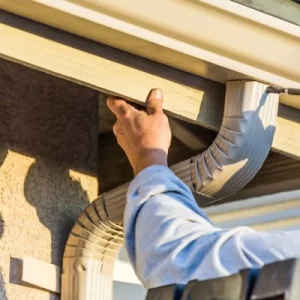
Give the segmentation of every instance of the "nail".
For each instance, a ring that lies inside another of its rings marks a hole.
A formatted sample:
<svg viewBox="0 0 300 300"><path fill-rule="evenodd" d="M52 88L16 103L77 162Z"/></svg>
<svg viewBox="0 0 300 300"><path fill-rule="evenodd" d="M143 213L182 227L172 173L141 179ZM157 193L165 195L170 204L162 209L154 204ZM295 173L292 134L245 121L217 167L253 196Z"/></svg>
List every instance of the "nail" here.
<svg viewBox="0 0 300 300"><path fill-rule="evenodd" d="M152 92L155 98L162 100L163 98L163 93L161 89L157 88L156 88L152 90Z"/></svg>

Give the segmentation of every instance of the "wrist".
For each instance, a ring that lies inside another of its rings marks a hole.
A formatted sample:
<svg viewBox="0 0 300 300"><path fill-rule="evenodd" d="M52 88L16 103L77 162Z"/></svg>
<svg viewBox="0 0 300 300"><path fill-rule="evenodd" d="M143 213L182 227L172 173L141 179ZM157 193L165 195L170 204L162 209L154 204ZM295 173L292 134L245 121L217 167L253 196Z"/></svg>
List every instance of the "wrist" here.
<svg viewBox="0 0 300 300"><path fill-rule="evenodd" d="M133 168L135 176L143 170L148 167L154 165L162 165L168 167L168 156L166 152L162 150L158 149L154 149L156 150L147 150L141 151L141 152L138 156L138 158L133 166Z"/></svg>

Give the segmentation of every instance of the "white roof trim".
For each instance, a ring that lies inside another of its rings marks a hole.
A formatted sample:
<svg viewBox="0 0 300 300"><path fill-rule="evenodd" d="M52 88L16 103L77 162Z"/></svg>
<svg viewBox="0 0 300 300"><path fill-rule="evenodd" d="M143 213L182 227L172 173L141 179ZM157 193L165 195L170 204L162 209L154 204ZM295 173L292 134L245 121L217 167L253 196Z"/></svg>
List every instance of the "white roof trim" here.
<svg viewBox="0 0 300 300"><path fill-rule="evenodd" d="M121 1L96 1L88 0L84 1L46 0L27 0L27 6L20 0L1 0L0 8L32 19L103 43L142 56L218 81L224 82L231 79L252 78L265 82L286 87L300 88L300 75L298 67L300 63L300 27L228 0L197 0L180 2L172 0L162 2L158 0L147 2L137 0ZM281 101L290 105L300 108L299 102L292 97L283 96ZM75 24L80 21L80 27Z"/></svg>

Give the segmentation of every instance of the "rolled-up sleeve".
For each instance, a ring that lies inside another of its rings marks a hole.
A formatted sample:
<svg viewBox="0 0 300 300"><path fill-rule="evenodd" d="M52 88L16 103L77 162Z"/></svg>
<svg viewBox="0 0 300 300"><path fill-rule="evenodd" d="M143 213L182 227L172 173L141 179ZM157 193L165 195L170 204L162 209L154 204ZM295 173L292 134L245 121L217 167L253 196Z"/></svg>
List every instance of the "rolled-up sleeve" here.
<svg viewBox="0 0 300 300"><path fill-rule="evenodd" d="M247 227L239 227L231 229L222 229L214 226L204 212L200 209L188 187L180 180L174 174L171 170L163 166L151 166L142 171L132 182L128 191L124 220L125 242L129 257L138 277L142 281L146 288L152 288L175 283L184 284L193 279L203 280L232 274L244 268L256 268L268 263L281 259L300 256L300 231L259 233Z"/></svg>

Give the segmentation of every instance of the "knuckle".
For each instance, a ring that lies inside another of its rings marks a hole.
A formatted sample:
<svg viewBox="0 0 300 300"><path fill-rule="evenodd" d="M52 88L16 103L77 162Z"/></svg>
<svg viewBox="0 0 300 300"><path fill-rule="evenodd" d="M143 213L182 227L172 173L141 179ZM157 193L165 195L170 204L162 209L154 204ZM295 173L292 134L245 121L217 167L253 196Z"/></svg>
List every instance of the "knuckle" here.
<svg viewBox="0 0 300 300"><path fill-rule="evenodd" d="M157 112L155 108L156 107L149 106L147 109L148 113L151 114L156 114Z"/></svg>
<svg viewBox="0 0 300 300"><path fill-rule="evenodd" d="M122 115L122 119L125 120L131 119L130 118L130 113L127 109L127 111L124 111Z"/></svg>
<svg viewBox="0 0 300 300"><path fill-rule="evenodd" d="M117 122L113 125L113 129L112 127L113 131L113 133L116 135L118 135L118 126Z"/></svg>
<svg viewBox="0 0 300 300"><path fill-rule="evenodd" d="M124 117L128 112L128 108L126 104L127 103L121 103L118 108L120 116Z"/></svg>
<svg viewBox="0 0 300 300"><path fill-rule="evenodd" d="M118 138L117 139L121 136L125 134L124 129L121 128L123 127L121 127L119 122L117 122L113 125L113 129L112 127L114 135Z"/></svg>

